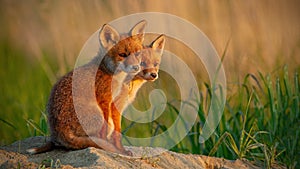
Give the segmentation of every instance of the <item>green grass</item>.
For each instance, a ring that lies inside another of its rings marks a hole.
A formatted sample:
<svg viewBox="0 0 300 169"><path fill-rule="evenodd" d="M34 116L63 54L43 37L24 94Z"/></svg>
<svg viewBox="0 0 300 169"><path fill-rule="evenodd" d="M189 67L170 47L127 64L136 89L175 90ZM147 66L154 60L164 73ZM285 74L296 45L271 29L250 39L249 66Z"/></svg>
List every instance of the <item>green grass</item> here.
<svg viewBox="0 0 300 169"><path fill-rule="evenodd" d="M240 159L245 158L259 163L267 169L276 163L285 165L289 168L297 168L299 165L300 153L299 137L300 115L299 104L300 94L299 75L297 71L289 74L287 66L271 74L263 75L259 73L256 75L249 74L239 83L231 84L227 90L229 94L227 95L226 106L220 123L213 135L203 144L199 143L199 137L206 118L211 96L213 92L207 83L206 90L202 90L200 94L202 102L199 103L198 118L195 124L184 139L171 150L185 153L202 154L212 156L223 157L227 159ZM36 135L48 135L46 120L45 105L52 85L46 73L43 68L43 63L49 63L49 65L54 71L56 64L46 59L50 56L41 56L46 60L42 63L39 61L24 59L27 58L22 52L14 50L7 45L0 45L1 63L1 67L0 76L2 81L0 90L0 105L1 109L0 124L1 145L10 143L17 140ZM167 130L178 116L178 110L174 103L180 101L172 98L176 97L172 95L167 95L169 103L167 108L161 117L151 123L142 125L124 120L123 127L125 133L131 136L145 137L159 134ZM138 98L148 94L146 92L158 86L167 86L171 82L158 81L152 84L147 84L141 92ZM146 108L149 104L145 98L144 100L139 102L142 108ZM170 88L166 87L164 92L171 93ZM165 77L162 73L161 78Z"/></svg>
<svg viewBox="0 0 300 169"><path fill-rule="evenodd" d="M201 131L201 126L205 123L203 107L205 102L200 104L199 115L199 120L190 132L188 138L174 148L175 151L186 152L222 157L229 159L238 159L245 158L261 162L267 169L275 163L285 164L288 168L295 168L299 165L300 153L299 125L300 127L299 109L300 105L299 100L300 96L299 85L299 76L297 72L291 76L288 75L287 67L284 68L275 74L275 79L270 75L263 76L261 73L258 77L248 74L242 83L237 85L237 91L230 94L227 98L225 111L218 127L213 136L203 144L199 144L197 139Z"/></svg>
<svg viewBox="0 0 300 169"><path fill-rule="evenodd" d="M1 138L0 143L1 145L10 143L17 140L34 135L39 134L35 132L27 122L30 119L36 122L46 123L40 115L44 112L49 92L52 86L49 81L46 74L40 65L34 60L28 60L26 56L21 52L11 48L7 45L4 44L0 45L1 65L0 77L1 81L0 88L0 106L1 110L0 115L0 132Z"/></svg>

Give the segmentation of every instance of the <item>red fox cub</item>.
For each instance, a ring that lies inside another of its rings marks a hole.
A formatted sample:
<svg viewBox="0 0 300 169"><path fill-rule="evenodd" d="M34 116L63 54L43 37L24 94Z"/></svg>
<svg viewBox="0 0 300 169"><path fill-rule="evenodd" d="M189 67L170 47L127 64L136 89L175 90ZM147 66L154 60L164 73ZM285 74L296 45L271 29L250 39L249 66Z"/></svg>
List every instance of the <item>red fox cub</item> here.
<svg viewBox="0 0 300 169"><path fill-rule="evenodd" d="M93 60L86 64L73 70L61 78L54 86L51 92L49 100L47 105L48 119L50 127L51 137L50 141L40 148L34 148L27 150L30 153L41 153L55 148L55 146L61 146L70 149L81 149L89 147L94 147L103 149L107 151L123 154L130 154L130 152L126 152L124 148L120 149L107 141L105 133L105 126L110 116L114 122L116 117L111 117L112 91L112 80L114 76L124 80L128 74L136 74L139 72L141 59L140 52L143 48L144 32L145 31L146 21L142 20L132 28L128 34L121 35L113 28L107 24L103 26L99 33L99 39L101 47L99 52ZM118 84L113 87L121 88L121 84ZM101 52L105 49L105 53Z"/></svg>
<svg viewBox="0 0 300 169"><path fill-rule="evenodd" d="M114 103L112 108L112 112L113 124L109 122L109 126L112 134L113 141L118 141L113 143L117 148L121 149L122 146L121 141L121 133L120 135L121 127L121 113L125 110L128 105L134 101L137 92L144 83L148 81L155 81L158 77L159 66L161 61L161 58L163 51L165 43L165 39L164 35L161 35L155 39L149 46L145 46L141 53L142 58L141 63L141 70L138 74L134 76L129 74L124 81L121 89L119 94L114 99Z"/></svg>

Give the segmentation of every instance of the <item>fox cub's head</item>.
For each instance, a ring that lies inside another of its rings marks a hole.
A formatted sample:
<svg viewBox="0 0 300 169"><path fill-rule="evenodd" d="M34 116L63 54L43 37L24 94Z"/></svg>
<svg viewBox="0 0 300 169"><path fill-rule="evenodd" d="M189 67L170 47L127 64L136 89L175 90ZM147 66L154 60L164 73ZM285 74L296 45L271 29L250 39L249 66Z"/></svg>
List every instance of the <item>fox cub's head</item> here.
<svg viewBox="0 0 300 169"><path fill-rule="evenodd" d="M99 33L99 40L101 45L106 51L106 53L102 61L102 62L106 69L112 73L123 71L127 73L135 74L140 71L140 65L141 59L140 52L143 48L144 33L145 31L146 22L147 21L143 20L138 23L130 30L128 34L121 35L112 27L106 24L102 28Z"/></svg>
<svg viewBox="0 0 300 169"><path fill-rule="evenodd" d="M165 39L164 35L161 35L155 39L149 46L145 46L141 53L142 53L142 58L140 66L141 66L141 70L136 76L137 78L141 78L148 81L153 81L157 79L158 77L159 66L161 62L161 58L163 51L165 43Z"/></svg>

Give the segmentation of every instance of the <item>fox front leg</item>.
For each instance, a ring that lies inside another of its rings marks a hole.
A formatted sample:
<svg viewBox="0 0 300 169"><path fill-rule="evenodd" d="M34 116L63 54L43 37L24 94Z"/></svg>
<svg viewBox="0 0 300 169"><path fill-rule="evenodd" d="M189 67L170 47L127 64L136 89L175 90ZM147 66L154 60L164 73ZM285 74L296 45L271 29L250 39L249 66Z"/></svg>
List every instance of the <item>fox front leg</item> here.
<svg viewBox="0 0 300 169"><path fill-rule="evenodd" d="M127 155L132 156L132 152L131 152L127 150L123 147L121 139L122 139L121 128L121 114L112 102L111 109L112 117L114 125L114 130L112 134L112 141L116 148L117 148L122 152Z"/></svg>
<svg viewBox="0 0 300 169"><path fill-rule="evenodd" d="M102 108L102 113L104 117L104 121L100 131L100 138L105 139L103 140L107 140L108 132L109 117L111 116L110 104L109 102L105 102L101 104L100 103L101 110Z"/></svg>

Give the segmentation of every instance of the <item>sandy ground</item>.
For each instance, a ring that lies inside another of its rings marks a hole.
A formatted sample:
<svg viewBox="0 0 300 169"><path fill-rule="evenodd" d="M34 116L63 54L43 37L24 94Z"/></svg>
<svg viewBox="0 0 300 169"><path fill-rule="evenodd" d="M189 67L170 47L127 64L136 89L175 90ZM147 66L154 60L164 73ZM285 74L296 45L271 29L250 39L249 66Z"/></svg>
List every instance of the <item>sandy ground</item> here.
<svg viewBox="0 0 300 169"><path fill-rule="evenodd" d="M8 146L0 147L0 169L5 168L36 168L40 167L65 168L67 169L72 168L134 168L132 169L143 168L147 169L150 168L192 168L207 168L212 169L216 168L229 169L233 168L236 169L256 169L261 168L246 160L238 160L232 161L221 158L217 158L199 155L185 154L176 153L159 148L129 147L125 147L133 152L133 157L129 157L107 152L94 148L90 148L74 151L59 149L44 153L33 155L27 154L26 149L39 146L44 144L47 138L43 137L33 137L18 141ZM151 154L160 154L156 156L151 156Z"/></svg>

